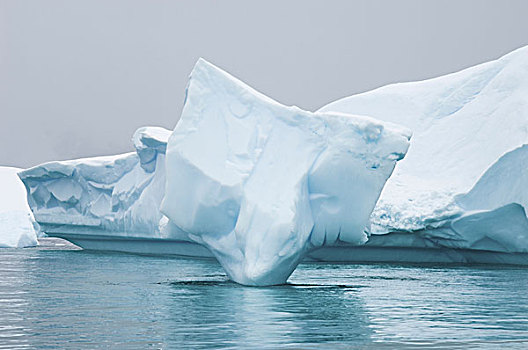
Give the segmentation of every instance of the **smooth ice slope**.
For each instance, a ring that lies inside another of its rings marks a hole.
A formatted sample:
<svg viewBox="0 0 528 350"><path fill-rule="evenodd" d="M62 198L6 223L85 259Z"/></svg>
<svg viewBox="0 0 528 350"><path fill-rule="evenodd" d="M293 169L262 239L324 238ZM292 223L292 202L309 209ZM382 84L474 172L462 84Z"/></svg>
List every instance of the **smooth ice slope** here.
<svg viewBox="0 0 528 350"><path fill-rule="evenodd" d="M0 167L0 248L5 247L28 247L37 245L36 226L31 212L26 200L26 192L24 187L17 174L21 169L10 167Z"/></svg>
<svg viewBox="0 0 528 350"><path fill-rule="evenodd" d="M151 237L160 237L158 226L161 216L159 209L165 186L165 154L166 144L170 131L157 127L145 127L137 130L132 139L137 152L112 156L98 157L46 163L23 171L19 174L27 189L29 204L37 220L45 232L92 234L112 232L114 236Z"/></svg>
<svg viewBox="0 0 528 350"><path fill-rule="evenodd" d="M370 118L338 113L310 113L295 107L286 107L257 92L238 80L203 60L199 60L191 74L185 105L181 118L168 142L166 164L167 184L161 210L170 220L168 225L179 228L188 233L191 239L208 247L217 258L234 281L248 285L270 285L284 283L308 250L318 247L343 242L359 244L366 242L364 228L379 195L396 162L402 158L407 150L410 134L408 130L389 123L383 123Z"/></svg>
<svg viewBox="0 0 528 350"><path fill-rule="evenodd" d="M528 190L527 166L528 118L528 46L515 51L497 60L431 80L390 85L365 93L345 98L323 107L320 111L364 114L390 122L401 123L413 130L413 139L407 155L399 164L384 189L371 218L373 235L394 232L414 232L427 240L431 246L477 249L507 252L528 252L528 227L526 217ZM388 235L386 243L390 242L390 237L403 237L399 235Z"/></svg>

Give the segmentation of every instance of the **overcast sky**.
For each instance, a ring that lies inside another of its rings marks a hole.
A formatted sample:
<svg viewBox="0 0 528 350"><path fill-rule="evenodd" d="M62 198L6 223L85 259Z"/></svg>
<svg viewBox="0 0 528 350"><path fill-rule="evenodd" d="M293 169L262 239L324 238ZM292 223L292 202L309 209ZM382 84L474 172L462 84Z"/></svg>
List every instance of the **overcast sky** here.
<svg viewBox="0 0 528 350"><path fill-rule="evenodd" d="M136 128L147 125L157 125L172 129L180 116L188 76L197 58L201 56L231 73L260 91L283 103L313 110L336 99L394 82L424 79L451 72L498 57L514 49L528 44L528 1L462 1L372 1L131 1L71 1L0 0L0 164L27 167L46 161L119 153L132 150L130 139Z"/></svg>

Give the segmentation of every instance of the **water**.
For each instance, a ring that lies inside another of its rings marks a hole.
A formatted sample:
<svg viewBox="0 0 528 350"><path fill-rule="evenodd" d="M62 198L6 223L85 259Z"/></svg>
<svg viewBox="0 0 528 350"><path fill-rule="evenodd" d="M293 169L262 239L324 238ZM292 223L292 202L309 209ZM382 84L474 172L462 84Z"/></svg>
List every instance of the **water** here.
<svg viewBox="0 0 528 350"><path fill-rule="evenodd" d="M528 269L519 267L488 268L482 267L306 264L300 265L285 286L262 288L243 287L228 281L219 265L214 261L89 252L54 246L22 250L0 249L0 349L45 348L79 349L110 348L126 349L245 348L387 348L418 348L423 346L441 348L528 348Z"/></svg>

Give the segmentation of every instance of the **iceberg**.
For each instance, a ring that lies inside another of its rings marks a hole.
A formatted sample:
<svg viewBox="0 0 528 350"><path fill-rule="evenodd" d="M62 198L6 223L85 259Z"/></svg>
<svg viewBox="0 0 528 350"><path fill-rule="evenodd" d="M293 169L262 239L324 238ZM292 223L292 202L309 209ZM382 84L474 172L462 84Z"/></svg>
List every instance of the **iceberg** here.
<svg viewBox="0 0 528 350"><path fill-rule="evenodd" d="M159 207L163 195L165 183L164 161L166 144L170 131L159 127L145 127L137 130L132 138L136 151L119 155L88 158L66 161L56 161L43 164L20 172L19 176L26 187L28 195L28 202L38 222L46 233L63 232L85 234L103 231L110 232L114 235L139 236L146 234L153 236L159 235L158 224L161 218Z"/></svg>
<svg viewBox="0 0 528 350"><path fill-rule="evenodd" d="M35 221L26 200L26 192L24 186L16 174L22 169L11 167L0 166L0 173L0 248L18 248L29 247L38 245L37 238L38 226Z"/></svg>
<svg viewBox="0 0 528 350"><path fill-rule="evenodd" d="M62 237L85 248L142 253L168 254L217 258L234 281L249 285L282 284L300 261L452 263L499 263L528 265L527 173L528 157L528 47L513 52L499 59L455 73L425 81L394 84L334 102L313 113L279 104L205 61L199 60L191 74L182 117L174 131L151 127L139 129L132 137L136 152L121 155L48 163L23 171L19 174L27 189L29 205L42 229L51 236ZM413 130L413 139L406 155L410 134L407 128Z"/></svg>
<svg viewBox="0 0 528 350"><path fill-rule="evenodd" d="M116 155L86 158L73 160L48 162L19 172L19 176L26 188L28 203L42 231L50 236L63 238L85 249L117 251L148 254L171 254L210 257L210 253L206 248L190 242L186 234L168 225L168 220L160 213L160 204L165 192L165 156L167 140L172 131L159 127L142 127L135 132L132 138L135 152Z"/></svg>
<svg viewBox="0 0 528 350"><path fill-rule="evenodd" d="M231 279L244 285L271 285L284 283L297 265L309 251L325 245L334 245L343 242L354 245L363 244L367 239L364 229L385 182L392 172L397 161L403 158L409 145L410 131L394 124L381 122L368 117L338 113L310 113L295 107L286 107L259 93L235 78L200 58L191 74L182 116L167 144L166 165L166 187L161 210L169 220L169 224L188 234L189 239L207 247L222 265Z"/></svg>
<svg viewBox="0 0 528 350"><path fill-rule="evenodd" d="M340 113L311 113L295 107L286 107L261 94L201 58L191 73L182 116L174 131L151 127L138 129L132 138L136 151L126 154L47 163L22 171L19 175L26 187L30 206L43 231L52 236L65 238L84 248L134 252L216 257L233 281L248 285L268 285L284 283L300 261L314 249L341 244L356 245L366 242L365 226L386 181L397 163L406 154L411 134L406 128L367 117Z"/></svg>
<svg viewBox="0 0 528 350"><path fill-rule="evenodd" d="M515 253L528 253L528 221L526 215L528 204L528 105L528 47L524 47L495 60L455 73L429 80L389 85L378 89L342 99L324 106L319 111L364 114L386 121L399 123L413 129L413 139L407 155L398 165L386 185L370 219L370 239L365 248L386 248L370 259L384 260L381 255L397 248L454 248L443 259L456 262L501 262L528 263L528 258L515 259ZM482 259L475 255L476 251L492 253L512 253L512 256L491 254ZM410 259L405 252L393 260L406 261Z"/></svg>

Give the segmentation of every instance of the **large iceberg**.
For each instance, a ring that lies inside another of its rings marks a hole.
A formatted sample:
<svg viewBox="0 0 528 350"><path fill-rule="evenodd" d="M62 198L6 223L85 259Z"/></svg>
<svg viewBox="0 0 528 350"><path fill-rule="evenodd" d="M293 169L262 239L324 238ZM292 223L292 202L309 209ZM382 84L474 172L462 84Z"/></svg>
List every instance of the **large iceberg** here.
<svg viewBox="0 0 528 350"><path fill-rule="evenodd" d="M0 248L11 247L20 248L34 246L38 245L37 238L38 226L35 222L32 214L26 200L26 192L24 187L17 174L21 169L10 167L2 167L0 169Z"/></svg>
<svg viewBox="0 0 528 350"><path fill-rule="evenodd" d="M20 175L27 188L29 204L43 230L51 235L65 238L86 248L198 256L216 256L233 280L246 284L272 284L284 282L300 259L348 262L377 261L511 263L528 264L527 176L528 150L528 48L523 48L495 61L431 80L391 85L331 103L315 113L280 105L203 60L198 61L190 79L183 115L174 132L158 128L140 128L133 138L136 152L117 156L48 163L23 171ZM415 132L409 151L383 187L395 164L406 153L409 131L392 123L402 124Z"/></svg>
<svg viewBox="0 0 528 350"><path fill-rule="evenodd" d="M159 209L165 186L165 157L166 141L171 131L158 127L145 127L137 130L133 137L136 152L118 155L50 162L22 171L19 175L27 190L29 204L43 231L49 234L62 233L93 235L110 232L115 236L138 237L159 237L160 233L158 228L161 216Z"/></svg>
<svg viewBox="0 0 528 350"><path fill-rule="evenodd" d="M307 253L319 247L346 244L358 245L366 242L365 226L386 181L398 160L402 159L409 145L410 131L397 125L360 116L337 113L312 113L277 103L203 60L199 60L191 75L182 116L168 142L170 131L160 128L141 128L132 136L136 152L113 156L51 162L23 171L19 174L27 189L29 204L43 230L53 236L63 237L86 248L208 256L215 255L233 280L247 285L267 285L283 283Z"/></svg>
<svg viewBox="0 0 528 350"><path fill-rule="evenodd" d="M209 257L213 255L205 248L190 241L186 234L168 224L168 219L160 213L160 204L165 192L165 152L170 131L160 127L141 127L131 137L136 152L115 155L45 163L20 172L19 176L27 190L27 201L42 231L51 236L64 238L86 249L118 251L151 254L171 254Z"/></svg>
<svg viewBox="0 0 528 350"><path fill-rule="evenodd" d="M182 116L168 142L166 164L167 184L161 210L170 219L169 223L187 233L191 239L209 248L234 281L248 285L268 285L284 283L308 251L326 245L333 245L342 242L355 245L364 243L367 239L364 229L373 208L386 181L396 164L406 153L411 131L390 123L383 123L367 117L337 113L310 113L295 107L286 107L259 93L223 71L203 60L199 60L191 74Z"/></svg>
<svg viewBox="0 0 528 350"><path fill-rule="evenodd" d="M528 83L528 47L523 47L497 60L431 80L390 85L371 91L339 100L321 108L320 112L338 112L364 114L387 121L400 123L413 130L413 139L407 155L399 164L386 185L370 219L372 238L366 246L422 248L450 248L509 253L528 253L528 221L526 215L528 204ZM453 261L471 261L471 259L452 254Z"/></svg>

